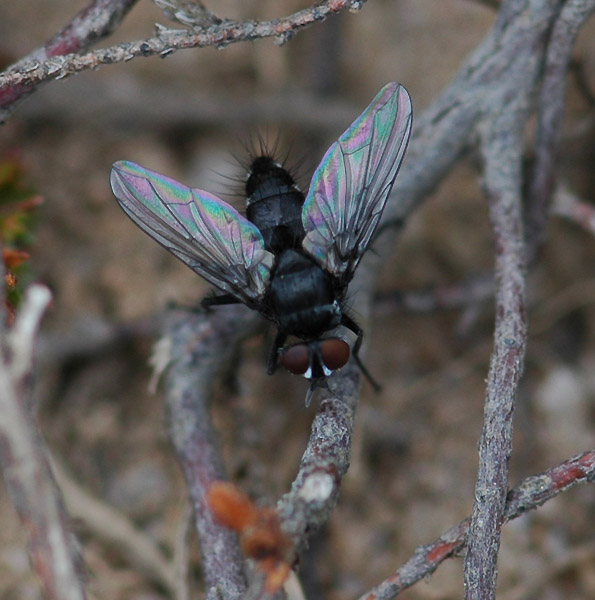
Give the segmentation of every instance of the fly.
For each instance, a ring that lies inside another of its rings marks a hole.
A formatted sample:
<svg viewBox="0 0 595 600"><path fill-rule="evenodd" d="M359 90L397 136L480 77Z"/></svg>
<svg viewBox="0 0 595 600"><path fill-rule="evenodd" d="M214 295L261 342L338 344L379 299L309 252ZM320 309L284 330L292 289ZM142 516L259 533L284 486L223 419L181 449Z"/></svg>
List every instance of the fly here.
<svg viewBox="0 0 595 600"><path fill-rule="evenodd" d="M269 156L260 156L253 161L246 187L247 203L246 218L218 197L202 190L189 188L169 178L127 161L114 163L111 174L112 190L123 210L142 229L196 272L222 291L221 295L204 298L203 306L242 303L259 312L277 326L278 331L269 354L267 373L272 374L279 363L293 374L301 374L312 381L307 404L316 388L334 371L344 366L352 355L366 376L371 379L358 356L364 332L346 309L345 299L349 283L376 230L405 152L411 131L412 109L408 92L398 83L388 83L377 95L368 107L328 150L316 170L306 197L298 189L289 173ZM339 326L344 326L357 336L352 352L343 338L323 336ZM299 343L285 347L289 336L299 338Z"/></svg>

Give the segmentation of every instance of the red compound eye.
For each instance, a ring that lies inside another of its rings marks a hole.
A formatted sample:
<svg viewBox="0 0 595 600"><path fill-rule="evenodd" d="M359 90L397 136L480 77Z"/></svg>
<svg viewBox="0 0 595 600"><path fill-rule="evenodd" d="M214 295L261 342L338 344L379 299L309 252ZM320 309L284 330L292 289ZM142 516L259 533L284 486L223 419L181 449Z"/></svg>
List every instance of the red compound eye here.
<svg viewBox="0 0 595 600"><path fill-rule="evenodd" d="M297 375L302 375L307 371L310 366L310 353L307 344L301 343L289 347L283 350L280 356L279 361L282 366L291 373Z"/></svg>
<svg viewBox="0 0 595 600"><path fill-rule="evenodd" d="M350 347L343 339L337 338L330 338L320 341L320 352L325 366L329 369L333 371L342 367L348 362L350 355Z"/></svg>

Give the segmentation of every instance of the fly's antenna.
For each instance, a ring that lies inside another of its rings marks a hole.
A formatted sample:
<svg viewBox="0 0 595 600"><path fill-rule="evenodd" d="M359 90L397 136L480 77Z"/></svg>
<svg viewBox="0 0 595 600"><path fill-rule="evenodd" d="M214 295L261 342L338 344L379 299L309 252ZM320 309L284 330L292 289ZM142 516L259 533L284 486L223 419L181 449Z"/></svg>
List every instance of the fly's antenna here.
<svg viewBox="0 0 595 600"><path fill-rule="evenodd" d="M308 389L305 400L305 407L308 408L311 404L317 389L322 388L326 389L330 391L328 384L326 379L314 379Z"/></svg>

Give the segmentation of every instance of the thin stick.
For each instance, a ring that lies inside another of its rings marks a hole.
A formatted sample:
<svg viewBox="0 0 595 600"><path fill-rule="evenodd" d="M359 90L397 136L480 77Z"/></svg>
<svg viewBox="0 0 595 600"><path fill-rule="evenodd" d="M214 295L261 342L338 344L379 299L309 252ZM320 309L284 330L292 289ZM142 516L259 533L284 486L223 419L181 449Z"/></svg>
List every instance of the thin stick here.
<svg viewBox="0 0 595 600"><path fill-rule="evenodd" d="M561 124L565 103L566 80L572 57L572 49L581 26L595 10L595 3L591 0L570 0L564 4L560 15L554 25L548 45L545 61L543 81L539 97L538 116L538 130L535 148L535 158L530 176L527 213L528 239L531 244L531 260L544 240L546 225L555 184L555 163L559 144Z"/></svg>
<svg viewBox="0 0 595 600"><path fill-rule="evenodd" d="M243 561L236 534L215 521L205 499L205 494L214 482L227 479L209 410L209 403L214 383L230 359L239 340L254 332L259 325L257 315L251 316L245 307L227 306L205 313L190 313L186 311L171 311L166 335L171 342L171 362L166 377L166 396L170 425L170 434L184 471L193 508L200 546L208 600L237 598L247 589Z"/></svg>
<svg viewBox="0 0 595 600"><path fill-rule="evenodd" d="M92 532L95 538L115 549L116 553L123 558L150 581L156 582L167 590L173 598L178 587L173 567L169 563L155 541L141 531L126 517L111 506L97 498L84 489L59 463L53 460L52 467L64 496L71 517L80 520L88 531Z"/></svg>
<svg viewBox="0 0 595 600"><path fill-rule="evenodd" d="M354 366L344 367L340 377L333 376L328 380L329 388L320 388L319 408L313 423L309 441L301 461L298 474L291 486L291 490L280 499L277 506L285 532L292 538L298 555L306 547L308 538L324 524L337 501L340 483L349 466L352 437L360 384L360 374Z"/></svg>
<svg viewBox="0 0 595 600"><path fill-rule="evenodd" d="M510 521L529 511L537 508L549 500L579 483L593 483L595 479L595 449L572 458L540 474L526 478L508 492L503 518L504 522ZM416 548L411 558L380 584L361 596L358 600L392 600L402 591L435 572L441 563L448 558L458 555L469 541L469 525L472 518L468 517L450 529L433 542Z"/></svg>
<svg viewBox="0 0 595 600"><path fill-rule="evenodd" d="M56 53L47 59L34 57L28 61L19 63L0 76L0 124L10 116L10 107L25 94L29 93L41 83L56 79L61 79L78 72L90 69L96 69L103 65L114 64L140 57L157 56L164 57L182 49L212 46L222 48L228 44L272 37L280 44L285 43L299 31L316 22L322 21L332 14L338 13L346 9L356 9L362 4L356 0L324 0L309 8L302 10L283 18L266 21L252 21L240 22L228 20L199 31L189 30L171 29L160 27L156 36L148 39L130 42L84 54L62 54ZM103 0L110 5L109 0ZM77 47L77 52L83 48Z"/></svg>
<svg viewBox="0 0 595 600"><path fill-rule="evenodd" d="M69 529L61 495L57 488L48 464L44 443L31 412L27 408L29 401L25 379L29 373L28 369L32 363L33 339L36 335L41 317L52 297L44 286L34 286L28 290L25 302L19 312L15 326L20 333L18 341L13 335L11 347L8 351L18 360L14 365L16 373L11 372L13 365L7 358L7 348L2 349L0 360L0 459L10 496L27 532L32 562L42 584L45 598L52 600L84 600L86 595L83 583L82 560L73 536Z"/></svg>

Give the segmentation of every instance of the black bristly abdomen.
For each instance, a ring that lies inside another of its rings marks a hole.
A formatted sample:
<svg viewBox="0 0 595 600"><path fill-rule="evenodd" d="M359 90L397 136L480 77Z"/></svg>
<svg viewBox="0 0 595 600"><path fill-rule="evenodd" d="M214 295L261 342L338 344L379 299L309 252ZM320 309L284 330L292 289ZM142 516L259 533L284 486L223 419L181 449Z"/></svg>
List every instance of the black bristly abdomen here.
<svg viewBox="0 0 595 600"><path fill-rule="evenodd" d="M258 227L263 236L266 249L276 254L287 248L300 248L304 233L302 222L302 208L304 201L304 196L287 170L272 158L268 156L261 156L253 160L246 184L247 207L246 212L247 218Z"/></svg>
<svg viewBox="0 0 595 600"><path fill-rule="evenodd" d="M278 256L268 295L269 304L280 331L303 339L317 337L338 325L341 320L341 310L335 294L330 276L317 265L313 260L292 248L284 251Z"/></svg>

